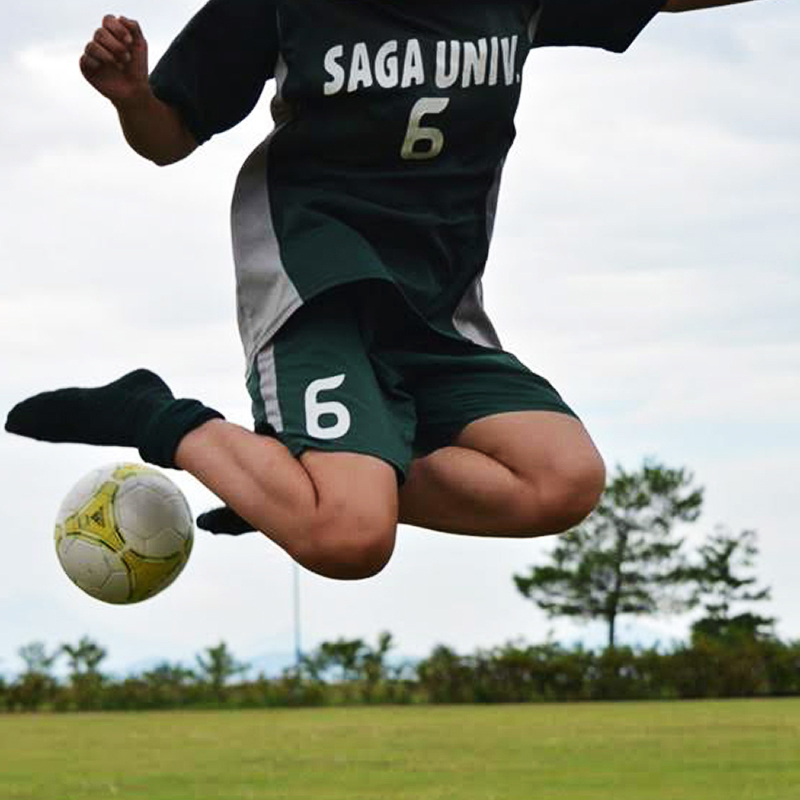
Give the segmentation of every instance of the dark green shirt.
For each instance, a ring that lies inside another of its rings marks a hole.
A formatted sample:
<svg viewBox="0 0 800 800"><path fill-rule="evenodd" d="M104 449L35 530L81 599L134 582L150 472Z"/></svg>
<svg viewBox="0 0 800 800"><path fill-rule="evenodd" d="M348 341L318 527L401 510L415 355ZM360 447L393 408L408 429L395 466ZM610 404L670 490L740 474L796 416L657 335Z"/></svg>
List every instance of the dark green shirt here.
<svg viewBox="0 0 800 800"><path fill-rule="evenodd" d="M275 129L247 160L238 178L232 213L239 321L248 364L294 310L311 297L337 284L376 277L393 282L413 307L439 327L454 329L483 345L499 345L482 307L480 280L487 258L503 163L515 136L514 122L525 59L532 48L550 45L586 45L622 52L660 8L664 0L262 0L211 0L177 37L150 77L155 94L177 108L199 143L235 125L253 109L267 80L274 77L278 86L272 105Z"/></svg>

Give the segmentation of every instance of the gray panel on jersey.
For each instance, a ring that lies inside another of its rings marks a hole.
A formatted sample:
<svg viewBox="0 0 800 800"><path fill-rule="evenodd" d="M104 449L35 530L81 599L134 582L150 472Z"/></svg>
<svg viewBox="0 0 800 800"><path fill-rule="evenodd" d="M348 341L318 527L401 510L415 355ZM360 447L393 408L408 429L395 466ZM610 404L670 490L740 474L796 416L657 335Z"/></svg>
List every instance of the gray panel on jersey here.
<svg viewBox="0 0 800 800"><path fill-rule="evenodd" d="M483 306L482 271L468 287L453 315L453 325L460 334L474 343L486 347L501 349L501 342ZM487 197L487 213L486 217L487 237L490 243L493 235L503 167L505 163L505 157L497 167L494 181Z"/></svg>
<svg viewBox="0 0 800 800"><path fill-rule="evenodd" d="M282 263L279 244L273 226L267 178L267 155L273 132L248 158L239 174L234 195L231 216L234 257L237 281L237 312L240 332L248 370L252 369L253 362L258 352L286 320L303 302Z"/></svg>

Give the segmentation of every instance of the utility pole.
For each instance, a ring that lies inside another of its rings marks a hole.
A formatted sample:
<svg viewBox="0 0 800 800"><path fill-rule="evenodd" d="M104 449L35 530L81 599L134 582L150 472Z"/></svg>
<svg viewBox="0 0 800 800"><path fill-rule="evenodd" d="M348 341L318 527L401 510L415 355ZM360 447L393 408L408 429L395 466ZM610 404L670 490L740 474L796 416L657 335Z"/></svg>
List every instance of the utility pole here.
<svg viewBox="0 0 800 800"><path fill-rule="evenodd" d="M295 653L296 665L299 669L302 658L301 629L300 602L300 568L296 561L292 561L293 565L294 625Z"/></svg>

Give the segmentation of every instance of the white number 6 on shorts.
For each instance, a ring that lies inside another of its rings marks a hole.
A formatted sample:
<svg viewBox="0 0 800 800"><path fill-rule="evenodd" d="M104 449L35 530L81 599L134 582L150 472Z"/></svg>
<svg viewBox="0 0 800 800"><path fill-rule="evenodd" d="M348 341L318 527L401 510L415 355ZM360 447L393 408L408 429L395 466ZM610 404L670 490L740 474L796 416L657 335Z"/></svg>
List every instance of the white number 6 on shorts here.
<svg viewBox="0 0 800 800"><path fill-rule="evenodd" d="M321 401L319 397L320 393L339 388L345 381L345 373L337 376L315 380L307 388L305 394L305 408L307 433L314 438L329 440L340 438L348 432L351 426L351 415L347 408L341 403L337 401ZM332 425L321 426L321 419L325 416L335 417L335 421Z"/></svg>

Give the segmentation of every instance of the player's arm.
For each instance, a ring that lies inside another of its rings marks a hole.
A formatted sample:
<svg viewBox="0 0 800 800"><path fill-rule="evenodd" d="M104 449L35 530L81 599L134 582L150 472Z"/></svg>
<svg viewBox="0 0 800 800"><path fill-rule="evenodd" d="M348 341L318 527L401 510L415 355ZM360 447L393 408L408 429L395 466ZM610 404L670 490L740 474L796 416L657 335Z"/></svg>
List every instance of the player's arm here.
<svg viewBox="0 0 800 800"><path fill-rule="evenodd" d="M749 0L668 0L662 10L668 12L678 12L703 9L746 2Z"/></svg>
<svg viewBox="0 0 800 800"><path fill-rule="evenodd" d="M171 164L186 157L197 147L197 143L177 112L154 95L148 80L148 56L147 43L137 22L126 18L108 15L85 48L80 60L81 72L89 83L115 105L126 141L137 153L159 165Z"/></svg>

